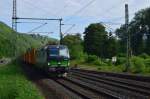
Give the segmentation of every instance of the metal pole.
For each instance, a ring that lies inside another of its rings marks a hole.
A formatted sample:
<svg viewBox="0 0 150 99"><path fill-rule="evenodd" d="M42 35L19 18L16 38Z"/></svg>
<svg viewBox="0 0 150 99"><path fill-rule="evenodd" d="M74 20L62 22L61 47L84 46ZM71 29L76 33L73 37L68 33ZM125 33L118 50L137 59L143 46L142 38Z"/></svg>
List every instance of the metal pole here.
<svg viewBox="0 0 150 99"><path fill-rule="evenodd" d="M126 67L125 71L127 72L130 66L131 50L130 39L130 34L128 26L129 24L129 17L128 4L125 4L125 23L127 36L127 57L126 55L127 59Z"/></svg>
<svg viewBox="0 0 150 99"><path fill-rule="evenodd" d="M13 0L13 10L12 23L12 29L16 31L17 33L17 18L16 20L17 16L17 1L15 0Z"/></svg>
<svg viewBox="0 0 150 99"><path fill-rule="evenodd" d="M26 20L55 20L53 21L57 20L55 21L59 20L63 20L61 19L56 19L44 18L23 18L17 17L14 19Z"/></svg>
<svg viewBox="0 0 150 99"><path fill-rule="evenodd" d="M60 33L60 37L59 46L61 43L61 41L63 37L62 30L61 32L62 27L60 26L64 25L62 23L62 17L61 19L57 19L43 18L22 18L16 17L13 19L20 20L50 20L59 21L59 25L60 27L59 31Z"/></svg>
<svg viewBox="0 0 150 99"><path fill-rule="evenodd" d="M59 30L60 34L60 43L58 44L62 44L63 35L62 32L62 19L58 20L60 21L60 32Z"/></svg>
<svg viewBox="0 0 150 99"><path fill-rule="evenodd" d="M12 32L16 31L17 33L17 18L16 20L17 16L17 1L15 0L13 0L13 7L12 20ZM17 54L17 47L16 49L17 46L15 44L16 44L17 36L16 34L16 37L13 37L12 42L14 42L14 45L13 47L14 51L14 56L18 55Z"/></svg>

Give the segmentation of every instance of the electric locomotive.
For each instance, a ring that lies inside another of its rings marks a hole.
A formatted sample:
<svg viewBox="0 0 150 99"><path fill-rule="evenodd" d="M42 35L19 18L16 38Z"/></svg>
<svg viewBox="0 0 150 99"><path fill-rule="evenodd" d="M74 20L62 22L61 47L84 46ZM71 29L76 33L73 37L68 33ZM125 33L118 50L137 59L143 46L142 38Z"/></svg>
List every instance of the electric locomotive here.
<svg viewBox="0 0 150 99"><path fill-rule="evenodd" d="M68 46L62 45L48 45L46 46L36 50L34 49L31 50L26 52L24 60L25 62L31 64L36 67L40 69L41 70L45 71L47 73L52 75L55 74L53 75L58 75L63 76L61 75L66 75L69 69L69 63L70 65L69 61L70 57L68 48L66 47Z"/></svg>

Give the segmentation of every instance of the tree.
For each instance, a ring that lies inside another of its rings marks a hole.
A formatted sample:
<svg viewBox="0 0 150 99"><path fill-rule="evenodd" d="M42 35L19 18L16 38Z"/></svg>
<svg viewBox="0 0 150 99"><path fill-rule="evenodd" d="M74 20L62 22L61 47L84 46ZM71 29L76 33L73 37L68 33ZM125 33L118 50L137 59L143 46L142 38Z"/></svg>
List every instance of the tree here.
<svg viewBox="0 0 150 99"><path fill-rule="evenodd" d="M146 41L146 43L145 52L150 55L150 8L146 8L148 9L145 9L144 13L145 11L145 13L144 17L145 15L144 20L145 20L144 23L146 26L147 24L146 31L145 30L147 38Z"/></svg>
<svg viewBox="0 0 150 99"><path fill-rule="evenodd" d="M105 42L107 42L106 47L105 56L108 58L110 58L116 55L118 50L117 49L117 45L118 45L117 41L115 37L112 36L107 38L109 39Z"/></svg>
<svg viewBox="0 0 150 99"><path fill-rule="evenodd" d="M84 50L87 54L92 55L96 55L100 57L105 57L105 55L106 45L105 45L107 38L107 31L106 33L105 28L102 24L98 23L94 23L96 24L90 24L85 30L84 35L85 33L84 40Z"/></svg>
<svg viewBox="0 0 150 99"><path fill-rule="evenodd" d="M118 29L116 29L116 32L115 32L119 39L118 40L118 53L126 53L127 37L127 34L125 29L125 25L123 25Z"/></svg>
<svg viewBox="0 0 150 99"><path fill-rule="evenodd" d="M96 24L92 24L88 26L85 30L84 35L85 33L84 40L84 50L87 54L91 55L95 55L100 57L103 58L110 58L116 55L117 53L117 42L116 38L111 35L113 34L107 35L109 34L105 31L105 27L102 24L98 23L94 23Z"/></svg>
<svg viewBox="0 0 150 99"><path fill-rule="evenodd" d="M150 8L146 8L146 9L141 10L136 13L135 16L131 22L130 21L129 27L129 31L131 34L131 43L132 53L135 55L140 55L138 54L146 53L150 55L150 50L149 52L150 48L150 17L149 19L150 15ZM125 48L126 44L126 40L125 38L127 37L127 33L124 31L126 31L125 29L125 25L122 25L118 30L117 28L116 32L118 36L120 39L121 46L120 44L122 51L120 52L125 52L126 46ZM147 38L145 41L143 38L143 37L146 33Z"/></svg>
<svg viewBox="0 0 150 99"><path fill-rule="evenodd" d="M69 49L71 57L71 59L80 59L83 54L83 50L82 43L83 42L81 38L81 35L79 34L75 35L66 35L62 40L62 44L67 45Z"/></svg>

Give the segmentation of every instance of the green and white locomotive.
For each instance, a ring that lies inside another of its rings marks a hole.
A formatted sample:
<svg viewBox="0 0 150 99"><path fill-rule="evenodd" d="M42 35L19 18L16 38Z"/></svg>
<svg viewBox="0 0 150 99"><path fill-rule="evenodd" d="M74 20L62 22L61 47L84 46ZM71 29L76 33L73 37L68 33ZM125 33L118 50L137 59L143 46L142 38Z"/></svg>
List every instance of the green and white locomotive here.
<svg viewBox="0 0 150 99"><path fill-rule="evenodd" d="M41 70L45 71L47 73L53 75L57 75L61 76L64 75L65 77L69 70L69 66L70 62L69 64L70 57L68 47L64 45L48 45L46 46L41 48L37 50L32 50L27 52L25 55L24 61L29 64L31 64L40 69Z"/></svg>

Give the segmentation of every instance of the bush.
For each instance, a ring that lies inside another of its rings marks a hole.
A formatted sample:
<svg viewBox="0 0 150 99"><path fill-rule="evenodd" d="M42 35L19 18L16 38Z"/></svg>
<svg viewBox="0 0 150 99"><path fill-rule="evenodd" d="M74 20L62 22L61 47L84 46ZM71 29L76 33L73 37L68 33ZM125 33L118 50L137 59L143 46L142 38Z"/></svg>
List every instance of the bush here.
<svg viewBox="0 0 150 99"><path fill-rule="evenodd" d="M112 60L110 59L105 59L103 60L104 64L105 64L109 66L113 66Z"/></svg>
<svg viewBox="0 0 150 99"><path fill-rule="evenodd" d="M140 55L138 56L145 59L150 58L148 54L144 53L143 53Z"/></svg>
<svg viewBox="0 0 150 99"><path fill-rule="evenodd" d="M116 65L121 65L125 63L126 63L126 58L124 57L118 57L117 60Z"/></svg>
<svg viewBox="0 0 150 99"><path fill-rule="evenodd" d="M121 57L126 57L126 54L122 53L120 53L116 56Z"/></svg>
<svg viewBox="0 0 150 99"><path fill-rule="evenodd" d="M108 65L99 59L96 60L92 63L95 65L102 66L106 66Z"/></svg>
<svg viewBox="0 0 150 99"><path fill-rule="evenodd" d="M144 61L146 67L150 67L150 58L146 59Z"/></svg>
<svg viewBox="0 0 150 99"><path fill-rule="evenodd" d="M97 60L99 58L97 56L93 55L88 55L85 60L86 62L91 63Z"/></svg>
<svg viewBox="0 0 150 99"><path fill-rule="evenodd" d="M112 72L123 72L124 68L124 66L118 66L120 65L116 66L102 66L97 69L101 71Z"/></svg>
<svg viewBox="0 0 150 99"><path fill-rule="evenodd" d="M132 57L131 61L131 65L130 70L132 73L141 73L145 72L145 68L146 68L144 63L144 59L143 59L139 57Z"/></svg>
<svg viewBox="0 0 150 99"><path fill-rule="evenodd" d="M20 67L20 66L12 64L10 64L7 66L0 67L0 99L44 99L44 98L36 87L37 86L33 85L30 81L28 81L22 72L21 68Z"/></svg>
<svg viewBox="0 0 150 99"><path fill-rule="evenodd" d="M84 62L87 63L88 63L99 66L107 66L107 63L103 62L100 58L94 55L85 55L85 57L83 58L85 58Z"/></svg>

